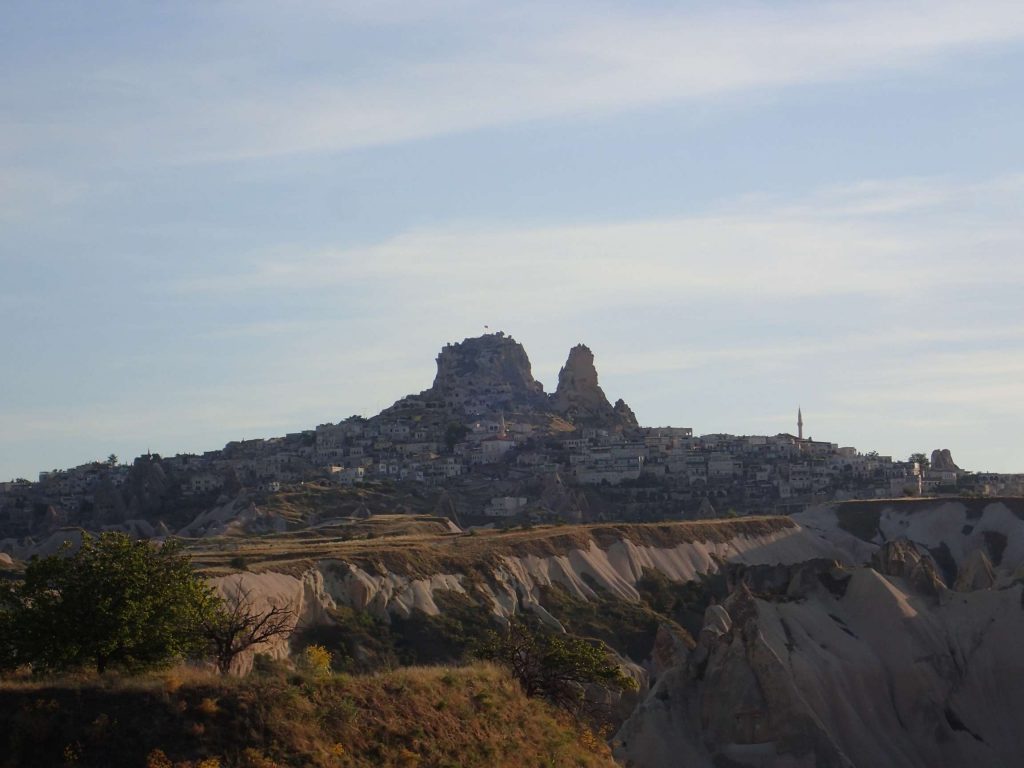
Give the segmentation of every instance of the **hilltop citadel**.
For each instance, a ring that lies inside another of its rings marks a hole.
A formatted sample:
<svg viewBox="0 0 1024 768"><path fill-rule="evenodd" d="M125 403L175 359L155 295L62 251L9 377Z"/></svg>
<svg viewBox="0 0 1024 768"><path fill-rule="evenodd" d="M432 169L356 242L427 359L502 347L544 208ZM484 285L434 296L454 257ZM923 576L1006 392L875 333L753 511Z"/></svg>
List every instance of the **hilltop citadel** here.
<svg viewBox="0 0 1024 768"><path fill-rule="evenodd" d="M147 453L128 465L112 460L40 473L37 483L23 480L0 483L0 538L40 537L68 526L125 527L142 536L220 532L218 526L193 526L195 519L212 508L233 503L238 510L302 484L326 484L332 487L373 486L406 489L406 511L435 512L469 524L526 520L535 522L681 519L721 515L793 511L820 501L944 494L996 495L1021 492L1022 477L964 472L947 451L935 451L925 465L803 437L803 413L797 413L797 433L764 436L696 435L687 427L642 427L621 398L612 405L600 386L592 352L582 344L572 348L551 395L534 379L525 349L511 337L499 332L444 346L437 358L437 373L431 388L403 398L373 418L352 417L281 437L230 442L221 450L165 457ZM288 524L276 518L263 523L278 531ZM381 510L355 507L364 514Z"/></svg>

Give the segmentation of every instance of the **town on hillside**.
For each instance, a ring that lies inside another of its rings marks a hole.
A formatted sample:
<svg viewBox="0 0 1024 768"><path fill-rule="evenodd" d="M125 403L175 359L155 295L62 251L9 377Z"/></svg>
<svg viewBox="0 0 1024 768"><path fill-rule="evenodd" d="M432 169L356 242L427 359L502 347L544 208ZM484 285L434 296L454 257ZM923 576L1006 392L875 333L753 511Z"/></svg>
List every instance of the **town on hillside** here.
<svg viewBox="0 0 1024 768"><path fill-rule="evenodd" d="M445 346L437 357L437 374L431 388L403 398L373 418L353 417L280 437L231 442L219 450L166 457L148 453L125 465L114 457L68 469L41 472L37 479L0 482L0 543L44 537L67 527L127 529L140 536L203 535L225 532L225 525L209 525L211 508L251 509L298 488L374 489L376 494L353 494L355 515L386 511L426 512L446 516L463 525L602 520L665 520L790 511L823 501L941 494L991 496L1024 494L1024 476L965 472L945 449L901 460L805 437L802 412L796 411L794 434L740 436L725 434L694 435L688 427L641 427L623 400L611 404L599 385L592 352L584 345L574 347L560 372L556 392L548 394L534 377L524 348L499 331ZM289 523L279 516L266 524L279 531Z"/></svg>

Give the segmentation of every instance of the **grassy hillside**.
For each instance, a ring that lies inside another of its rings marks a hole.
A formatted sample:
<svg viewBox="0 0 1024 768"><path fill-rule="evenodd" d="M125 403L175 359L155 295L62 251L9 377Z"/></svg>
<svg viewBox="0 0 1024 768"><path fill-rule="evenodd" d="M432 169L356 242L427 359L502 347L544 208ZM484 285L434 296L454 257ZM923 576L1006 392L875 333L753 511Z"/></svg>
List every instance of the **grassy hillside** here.
<svg viewBox="0 0 1024 768"><path fill-rule="evenodd" d="M486 664L459 668L412 668L361 677L338 676L321 679L281 672L257 674L241 680L192 674L183 679L174 673L138 678L45 682L0 683L0 766L146 768L261 768L292 766L319 768L374 766L405 768L495 766L609 768L614 765L603 742L537 699L527 699L504 671Z"/></svg>
<svg viewBox="0 0 1024 768"><path fill-rule="evenodd" d="M323 481L288 486L259 500L259 505L266 511L282 515L291 525L302 526L331 519L364 514L429 514L436 504L437 493L424 493L417 489L399 488L389 483L380 483L350 486Z"/></svg>
<svg viewBox="0 0 1024 768"><path fill-rule="evenodd" d="M762 536L795 526L788 517L750 517L689 522L540 526L502 530L483 530L460 533L446 532L436 518L424 517L379 516L360 522L360 537L354 538L349 530L327 528L292 533L270 534L245 540L226 539L198 541L190 548L198 565L210 574L238 569L232 564L244 561L249 569L300 573L318 560L333 559L353 563L372 571L379 569L410 576L426 576L438 573L466 572L495 562L503 556L560 555L578 548L587 549L594 543L603 549L623 540L646 546L671 547L685 542L702 541L722 542L738 536ZM396 521L403 521L415 529L401 528Z"/></svg>

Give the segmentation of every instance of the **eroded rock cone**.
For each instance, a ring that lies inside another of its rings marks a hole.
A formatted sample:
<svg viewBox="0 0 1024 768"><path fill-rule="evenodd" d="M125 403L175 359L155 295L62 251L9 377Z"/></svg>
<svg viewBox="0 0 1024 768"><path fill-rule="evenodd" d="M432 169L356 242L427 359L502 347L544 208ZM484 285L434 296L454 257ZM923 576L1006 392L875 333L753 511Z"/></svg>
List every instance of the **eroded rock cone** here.
<svg viewBox="0 0 1024 768"><path fill-rule="evenodd" d="M615 757L626 765L658 768L732 766L821 766L825 768L852 768L852 764L839 748L793 682L789 668L764 638L758 603L744 583L739 585L721 605L709 606L697 645L684 663L667 671L657 682L651 693L619 731L615 740Z"/></svg>
<svg viewBox="0 0 1024 768"><path fill-rule="evenodd" d="M955 463L952 457L949 449L937 449L932 451L930 465L932 469L946 471L953 471L960 472L961 470Z"/></svg>
<svg viewBox="0 0 1024 768"><path fill-rule="evenodd" d="M620 399L613 407L599 385L593 352L586 345L578 344L571 349L566 363L559 372L558 386L552 397L552 404L555 410L562 414L573 424L611 426L637 426L636 418L631 409Z"/></svg>
<svg viewBox="0 0 1024 768"><path fill-rule="evenodd" d="M638 426L638 422L635 414L623 399L619 398L614 404L613 409L620 422L625 426L634 427Z"/></svg>
<svg viewBox="0 0 1024 768"><path fill-rule="evenodd" d="M872 567L880 574L904 579L919 593L937 597L947 590L934 560L930 554L923 552L908 539L900 538L885 543L872 557Z"/></svg>
<svg viewBox="0 0 1024 768"><path fill-rule="evenodd" d="M652 676L658 678L670 669L685 663L694 644L693 638L683 631L662 623L658 628L652 650L649 668Z"/></svg>
<svg viewBox="0 0 1024 768"><path fill-rule="evenodd" d="M961 566L954 588L957 592L968 592L993 588L996 578L991 561L982 549L976 549L968 555Z"/></svg>

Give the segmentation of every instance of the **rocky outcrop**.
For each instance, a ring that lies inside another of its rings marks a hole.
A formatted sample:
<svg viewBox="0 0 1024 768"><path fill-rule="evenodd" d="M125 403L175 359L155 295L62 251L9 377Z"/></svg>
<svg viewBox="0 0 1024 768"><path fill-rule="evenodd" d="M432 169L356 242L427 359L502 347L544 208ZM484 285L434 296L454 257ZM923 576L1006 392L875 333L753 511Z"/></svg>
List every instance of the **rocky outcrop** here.
<svg viewBox="0 0 1024 768"><path fill-rule="evenodd" d="M742 586L756 596L773 599L804 599L818 591L823 587L835 596L844 596L850 575L843 562L828 558L810 558L796 565L784 562L749 564L738 562L728 563L723 567L730 590L734 591Z"/></svg>
<svg viewBox="0 0 1024 768"><path fill-rule="evenodd" d="M802 596L759 598L742 581L722 604L708 607L697 646L682 664L665 673L615 737L615 757L631 768L678 768L836 766L905 766L909 768L952 768L967 765L1016 766L1024 739L1016 723L1024 705L1024 687L1016 638L1024 628L1024 611L1020 610L1021 587L974 592L947 603L921 598L904 582L887 579L868 567L846 569L847 588L840 595L797 575L803 565L792 566L789 581L808 585ZM903 564L914 559L899 547L886 562Z"/></svg>
<svg viewBox="0 0 1024 768"><path fill-rule="evenodd" d="M939 573L938 567L930 554L923 552L909 540L902 538L885 543L873 556L871 561L874 568L880 574L904 579L917 593L937 597L944 592L947 588Z"/></svg>
<svg viewBox="0 0 1024 768"><path fill-rule="evenodd" d="M985 551L996 570L997 579L1005 580L1024 563L1024 498L974 499L929 499L925 498L831 503L813 507L792 516L800 525L833 543L856 562L867 563L885 541L907 539L916 544L922 552L943 554L942 570L949 574L946 584L955 582L957 569L963 568L966 561L976 549ZM858 528L872 532L874 539L862 532Z"/></svg>
<svg viewBox="0 0 1024 768"><path fill-rule="evenodd" d="M253 573L247 572L212 578L209 583L221 597L231 600L243 594L246 603L257 613L265 613L273 607L282 608L291 612L296 629L329 622L328 611L336 605L324 588L324 577L320 571L312 569L298 577L273 572ZM264 653L276 658L287 658L290 652L288 636L277 636L267 642L251 648L239 655L232 664L232 671L243 675L250 671L255 653Z"/></svg>
<svg viewBox="0 0 1024 768"><path fill-rule="evenodd" d="M784 663L761 630L757 601L743 584L721 605L709 606L696 648L690 653L685 663L665 675L617 734L614 755L627 766L647 768L733 766L814 766L848 768L853 766L794 683Z"/></svg>
<svg viewBox="0 0 1024 768"><path fill-rule="evenodd" d="M911 768L952 768L965 765L1013 766L1024 749L1024 734L1017 725L1024 705L1019 639L1024 632L1023 587L1004 570L1017 562L1015 534L1008 527L1007 564L996 570L980 545L964 556L953 539L932 540L929 546L893 536L880 547L844 533L871 553L857 560L838 545L847 540L782 519L677 525L671 531L688 530L685 540L655 527L585 528L489 553L468 572L464 558L419 558L406 573L395 559L322 560L300 574L242 574L272 600L290 600L305 623L329 620L332 608L346 606L388 620L418 611L436 615L455 594L489 607L498 617L529 610L556 632L570 619L541 599L556 584L574 601L639 600L638 581L655 570L672 582L702 581L712 586L702 622L692 628L696 641L670 623L659 627L649 653L637 675L655 683L615 737L616 757L633 768L738 768L795 768L899 765ZM956 594L946 589L930 551L940 544L959 567ZM890 521L880 512L880 531L911 528ZM449 563L449 572L429 572L423 562ZM980 507L973 519L984 521L990 507ZM946 517L922 518L932 529ZM271 651L282 656L287 650L283 642ZM1005 524L1024 528L1016 515ZM615 712L625 701L608 702Z"/></svg>
<svg viewBox="0 0 1024 768"><path fill-rule="evenodd" d="M954 590L958 592L970 592L978 590L989 589L996 585L996 576L992 563L983 550L977 549L968 556L960 568L958 576L954 585Z"/></svg>
<svg viewBox="0 0 1024 768"><path fill-rule="evenodd" d="M952 457L949 449L936 449L931 452L930 467L935 470L960 472L962 471L955 463Z"/></svg>
<svg viewBox="0 0 1024 768"><path fill-rule="evenodd" d="M658 678L671 669L685 663L694 644L693 638L676 627L662 624L657 631L649 662L648 671L653 680Z"/></svg>
<svg viewBox="0 0 1024 768"><path fill-rule="evenodd" d="M524 403L542 407L547 403L542 384L534 379L529 359L523 345L501 332L466 339L460 343L447 344L437 356L437 371L432 387L422 394L424 398L440 400L455 408L475 399L482 399L495 406L505 403Z"/></svg>
<svg viewBox="0 0 1024 768"><path fill-rule="evenodd" d="M623 399L619 398L614 404L613 409L619 422L624 426L635 427L639 425L635 414Z"/></svg>
<svg viewBox="0 0 1024 768"><path fill-rule="evenodd" d="M693 540L665 546L639 544L624 538L599 545L597 541L582 542L560 554L503 555L484 580L474 577L475 595L484 597L495 615L506 617L520 610L542 611L539 598L542 590L557 584L572 598L588 602L601 595L636 602L640 597L636 585L646 569L659 572L674 582L691 581L705 574L717 573L731 563L749 566L798 562L836 555L836 550L793 525L758 534L741 534L721 540ZM324 574L327 593L338 603L359 610L367 610L385 620L392 615L407 617L415 608L433 616L439 612L432 595L438 590L467 591L465 574L458 572L436 573L428 576L400 574L337 560L325 560L316 567Z"/></svg>
<svg viewBox="0 0 1024 768"><path fill-rule="evenodd" d="M636 418L632 411L620 398L613 407L599 385L593 352L586 345L578 344L571 349L566 363L559 372L557 390L552 396L552 407L570 422L578 425L637 426Z"/></svg>
<svg viewBox="0 0 1024 768"><path fill-rule="evenodd" d="M275 511L261 508L245 496L240 496L199 515L186 526L178 531L178 535L186 537L237 536L266 533L281 532L287 530L287 520Z"/></svg>
<svg viewBox="0 0 1024 768"><path fill-rule="evenodd" d="M542 591L558 584L570 598L586 602L607 597L636 602L641 597L636 585L646 571L656 571L674 582L690 581L726 568L730 563L751 566L796 562L835 555L837 550L781 518L778 524L725 537L717 536L662 545L636 543L625 537L616 541L588 539L566 549L561 553L506 555L497 558L484 569L474 568L472 574L456 571L422 574L398 573L372 563L357 564L339 559L324 559L299 575L266 571L258 573L244 572L214 580L216 585L240 583L266 604L294 604L300 626L329 621L328 612L337 605L367 612L387 622L393 617L407 618L416 610L432 616L439 614L438 593L468 595L487 606L496 616L507 617L522 611L532 612L553 629L561 630L561 623L541 606ZM666 647L662 659L666 664L676 651ZM285 645L279 643L273 653L285 654ZM685 636L679 635L672 641L686 644Z"/></svg>

